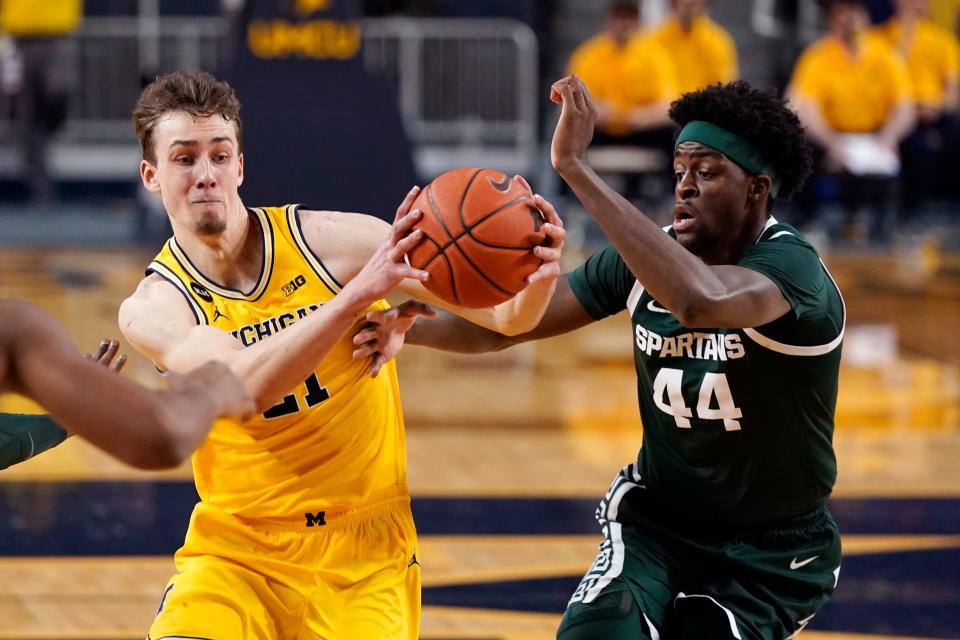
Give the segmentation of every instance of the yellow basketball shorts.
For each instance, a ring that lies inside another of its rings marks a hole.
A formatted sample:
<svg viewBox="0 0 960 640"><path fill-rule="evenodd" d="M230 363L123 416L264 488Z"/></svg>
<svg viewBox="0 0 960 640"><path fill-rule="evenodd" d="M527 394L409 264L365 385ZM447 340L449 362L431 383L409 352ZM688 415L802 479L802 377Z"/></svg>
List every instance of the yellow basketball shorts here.
<svg viewBox="0 0 960 640"><path fill-rule="evenodd" d="M416 640L419 630L421 577L415 529L406 490L389 490L360 506L329 510L313 525L242 520L201 503L194 510L184 546L176 554L177 573L168 583L147 639L272 640L316 639L333 640Z"/></svg>

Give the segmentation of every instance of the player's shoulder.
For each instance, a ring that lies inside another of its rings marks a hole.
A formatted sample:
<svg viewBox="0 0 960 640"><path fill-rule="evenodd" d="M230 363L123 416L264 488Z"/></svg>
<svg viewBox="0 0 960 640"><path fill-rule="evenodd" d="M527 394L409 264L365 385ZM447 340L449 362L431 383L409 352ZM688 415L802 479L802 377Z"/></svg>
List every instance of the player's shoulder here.
<svg viewBox="0 0 960 640"><path fill-rule="evenodd" d="M369 214L326 210L311 210L303 209L299 211L301 227L304 239L310 249L327 267L339 281L344 283L350 280L369 259L388 236L391 228L388 222Z"/></svg>
<svg viewBox="0 0 960 640"><path fill-rule="evenodd" d="M819 254L811 242L796 228L788 224L779 222L775 218L771 218L758 238L755 246L776 244L781 246L788 245L799 247L816 255Z"/></svg>
<svg viewBox="0 0 960 640"><path fill-rule="evenodd" d="M157 322L162 322L181 317L192 320L188 305L183 296L176 286L154 271L143 278L133 292L121 302L118 315L121 331L128 327L150 325Z"/></svg>
<svg viewBox="0 0 960 640"><path fill-rule="evenodd" d="M390 225L382 219L364 213L324 210L300 209L298 213L300 217L300 222L305 238L309 244L319 242L332 248L348 248L352 245L365 244L371 242L371 237L376 238L373 246L378 246L387 233Z"/></svg>

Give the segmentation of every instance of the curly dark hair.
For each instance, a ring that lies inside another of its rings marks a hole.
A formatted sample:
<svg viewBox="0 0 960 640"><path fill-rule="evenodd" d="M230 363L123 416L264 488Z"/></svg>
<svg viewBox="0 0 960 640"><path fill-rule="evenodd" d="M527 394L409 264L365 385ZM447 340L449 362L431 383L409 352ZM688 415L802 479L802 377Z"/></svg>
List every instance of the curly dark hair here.
<svg viewBox="0 0 960 640"><path fill-rule="evenodd" d="M812 171L812 153L798 117L775 92L756 90L743 80L726 84L715 84L700 90L684 94L670 105L669 117L681 127L692 121L706 121L738 135L753 145L776 170L782 181L778 197L789 200L803 185Z"/></svg>

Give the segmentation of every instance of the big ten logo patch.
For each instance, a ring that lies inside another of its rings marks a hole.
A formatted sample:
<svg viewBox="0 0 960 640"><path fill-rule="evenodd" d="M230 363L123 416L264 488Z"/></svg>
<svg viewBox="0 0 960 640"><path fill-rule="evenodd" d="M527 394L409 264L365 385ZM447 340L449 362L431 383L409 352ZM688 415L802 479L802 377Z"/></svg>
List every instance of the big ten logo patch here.
<svg viewBox="0 0 960 640"><path fill-rule="evenodd" d="M200 285L195 282L191 282L190 287L192 290L198 297L207 302L212 302L213 300L212 296L207 289Z"/></svg>
<svg viewBox="0 0 960 640"><path fill-rule="evenodd" d="M306 278L302 275L298 275L296 278L283 286L282 289L286 296L288 297L294 293L298 289L306 283Z"/></svg>

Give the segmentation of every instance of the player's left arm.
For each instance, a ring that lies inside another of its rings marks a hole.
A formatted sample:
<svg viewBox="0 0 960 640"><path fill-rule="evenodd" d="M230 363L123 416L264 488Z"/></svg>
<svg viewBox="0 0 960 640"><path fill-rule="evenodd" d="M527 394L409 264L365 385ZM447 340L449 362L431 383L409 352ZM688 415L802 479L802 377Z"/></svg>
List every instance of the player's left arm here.
<svg viewBox="0 0 960 640"><path fill-rule="evenodd" d="M516 335L532 330L540 321L552 297L560 271L559 263L566 234L562 221L553 206L540 196L535 196L535 202L547 219L542 228L549 239L549 245L535 247L532 252L543 261L540 267L528 277L528 286L510 300L490 308L470 309L449 304L431 293L418 281L406 278L398 288L408 295L428 304L448 310L482 327L508 335ZM321 255L324 263L339 281L344 284L353 278L376 248L382 244L390 231L390 225L378 218L364 214L335 212L321 212L301 210L301 222L304 236L308 245L317 255Z"/></svg>

